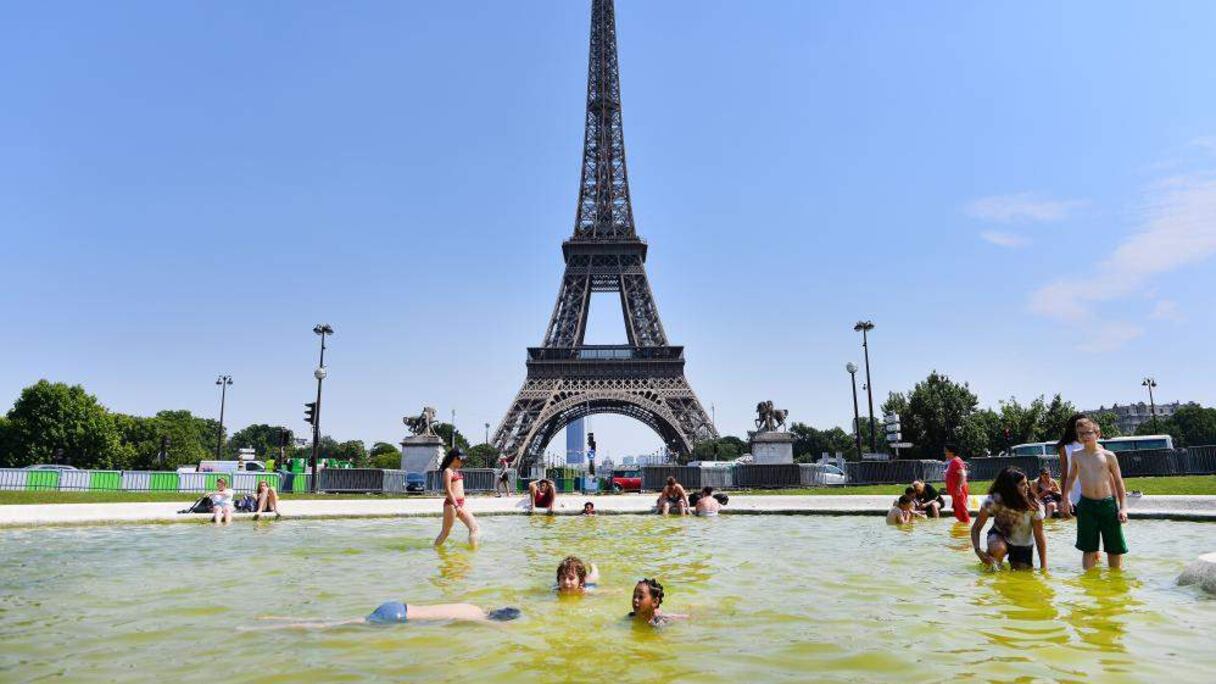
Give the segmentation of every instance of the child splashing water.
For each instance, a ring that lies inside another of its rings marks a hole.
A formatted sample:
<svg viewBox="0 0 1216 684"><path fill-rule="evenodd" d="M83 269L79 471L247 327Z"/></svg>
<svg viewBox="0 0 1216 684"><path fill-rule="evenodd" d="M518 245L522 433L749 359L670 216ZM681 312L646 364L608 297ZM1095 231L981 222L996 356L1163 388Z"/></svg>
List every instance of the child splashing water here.
<svg viewBox="0 0 1216 684"><path fill-rule="evenodd" d="M982 504L978 515L971 529L971 538L974 551L981 561L996 568L1007 555L1012 569L1033 569L1032 543L1037 548L1041 569L1047 569L1046 539L1043 529L1043 512L1037 501L1032 498L1028 481L1024 473L1013 467L1007 467L999 473ZM987 537L987 551L981 550L979 541L980 533L990 517L994 521Z"/></svg>

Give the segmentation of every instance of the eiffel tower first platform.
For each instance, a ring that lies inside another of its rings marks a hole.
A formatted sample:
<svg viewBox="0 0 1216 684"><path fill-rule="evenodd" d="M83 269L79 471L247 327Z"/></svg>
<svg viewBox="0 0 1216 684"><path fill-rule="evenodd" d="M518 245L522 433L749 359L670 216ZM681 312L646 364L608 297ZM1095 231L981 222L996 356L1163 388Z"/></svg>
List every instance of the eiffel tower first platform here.
<svg viewBox="0 0 1216 684"><path fill-rule="evenodd" d="M637 236L630 201L622 123L613 0L593 0L583 160L574 234L562 246L566 268L542 346L528 348L526 381L495 433L494 446L519 468L538 462L551 438L570 422L591 414L614 413L633 417L656 430L670 451L687 458L695 442L718 437L717 433L685 377L683 347L669 345L645 271L647 244ZM593 292L617 292L620 297L628 343L624 345L584 345L590 299Z"/></svg>

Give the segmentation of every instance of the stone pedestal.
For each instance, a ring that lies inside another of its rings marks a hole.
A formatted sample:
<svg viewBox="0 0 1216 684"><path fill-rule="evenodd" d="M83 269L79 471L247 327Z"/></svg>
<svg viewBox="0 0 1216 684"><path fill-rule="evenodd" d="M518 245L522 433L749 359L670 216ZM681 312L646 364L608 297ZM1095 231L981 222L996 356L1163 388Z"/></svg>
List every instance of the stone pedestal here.
<svg viewBox="0 0 1216 684"><path fill-rule="evenodd" d="M1187 567L1177 580L1179 585L1199 584L1207 593L1216 594L1216 552L1203 555Z"/></svg>
<svg viewBox="0 0 1216 684"><path fill-rule="evenodd" d="M762 432L752 433L749 443L754 464L790 464L794 463L793 454L793 445L796 440L795 436L787 432L766 431Z"/></svg>
<svg viewBox="0 0 1216 684"><path fill-rule="evenodd" d="M440 437L433 435L416 435L405 438L401 443L401 470L408 472L424 473L428 471L437 470L444 456L445 444Z"/></svg>

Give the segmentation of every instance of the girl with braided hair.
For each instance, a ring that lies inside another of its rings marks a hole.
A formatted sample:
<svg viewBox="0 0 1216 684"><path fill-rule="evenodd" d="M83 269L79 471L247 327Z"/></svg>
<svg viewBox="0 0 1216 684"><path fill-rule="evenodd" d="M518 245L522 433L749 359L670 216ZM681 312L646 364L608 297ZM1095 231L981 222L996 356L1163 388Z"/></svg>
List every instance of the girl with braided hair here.
<svg viewBox="0 0 1216 684"><path fill-rule="evenodd" d="M688 615L676 614L661 612L660 607L664 597L664 588L656 579L643 579L636 584L632 596L632 610L628 616L636 622L656 627L660 627L672 621L688 619Z"/></svg>

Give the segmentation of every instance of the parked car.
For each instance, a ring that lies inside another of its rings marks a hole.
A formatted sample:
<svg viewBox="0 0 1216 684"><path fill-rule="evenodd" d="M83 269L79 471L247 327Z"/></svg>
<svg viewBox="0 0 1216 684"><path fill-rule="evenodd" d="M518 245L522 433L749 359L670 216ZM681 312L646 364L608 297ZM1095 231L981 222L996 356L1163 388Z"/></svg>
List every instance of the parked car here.
<svg viewBox="0 0 1216 684"><path fill-rule="evenodd" d="M847 483L847 475L839 468L835 466L826 464L812 464L812 468L815 474L816 484L827 485L843 485Z"/></svg>
<svg viewBox="0 0 1216 684"><path fill-rule="evenodd" d="M423 473L411 472L406 474L405 481L405 491L413 493L421 493L425 491L426 487L426 478Z"/></svg>
<svg viewBox="0 0 1216 684"><path fill-rule="evenodd" d="M70 465L54 464L35 464L24 467L27 470L43 470L66 471L74 471L78 469Z"/></svg>
<svg viewBox="0 0 1216 684"><path fill-rule="evenodd" d="M613 492L640 492L642 487L642 478L640 470L624 470L620 471L615 471L611 479L612 485Z"/></svg>

